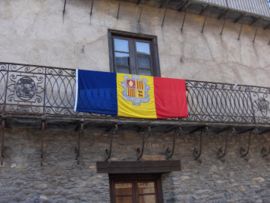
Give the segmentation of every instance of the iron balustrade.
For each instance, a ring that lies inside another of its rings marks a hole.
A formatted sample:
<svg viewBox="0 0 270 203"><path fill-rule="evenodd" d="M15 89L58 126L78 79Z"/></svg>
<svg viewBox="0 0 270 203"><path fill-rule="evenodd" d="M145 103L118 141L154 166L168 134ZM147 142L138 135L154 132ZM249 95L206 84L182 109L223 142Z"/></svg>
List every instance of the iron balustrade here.
<svg viewBox="0 0 270 203"><path fill-rule="evenodd" d="M89 113L78 113L74 112L75 92L75 70L51 67L18 64L6 63L0 63L0 107L1 115L29 115L66 117L67 116L83 118L97 116ZM200 122L230 123L261 124L270 124L270 88L264 87L207 82L186 80L187 90L187 96L189 113L189 117L185 119L178 119L183 121Z"/></svg>

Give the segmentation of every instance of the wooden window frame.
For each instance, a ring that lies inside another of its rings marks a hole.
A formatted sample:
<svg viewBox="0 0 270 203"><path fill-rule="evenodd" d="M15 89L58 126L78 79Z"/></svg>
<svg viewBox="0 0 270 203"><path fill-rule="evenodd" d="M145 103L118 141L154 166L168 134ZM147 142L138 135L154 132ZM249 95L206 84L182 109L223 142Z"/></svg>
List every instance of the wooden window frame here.
<svg viewBox="0 0 270 203"><path fill-rule="evenodd" d="M113 37L116 36L119 38L131 39L135 40L144 41L150 42L151 60L151 68L153 76L161 76L160 72L159 55L157 41L157 37L153 35L141 34L134 33L109 29L108 32L109 51L110 69L111 72L116 72L115 68L114 59L114 54ZM130 69L131 68L135 69L136 66L133 61L130 65ZM133 56L131 57L137 57L137 56L134 52L129 54Z"/></svg>
<svg viewBox="0 0 270 203"><path fill-rule="evenodd" d="M114 190L115 183L132 183L133 186L140 182L144 182L151 181L155 183L156 197L157 203L163 203L163 196L161 182L161 174L109 174L110 188L110 195L111 203L115 203L115 192L114 194L115 188ZM133 190L132 193L133 193L132 198L134 203L135 201L134 197L135 199L137 196L137 190L133 187Z"/></svg>

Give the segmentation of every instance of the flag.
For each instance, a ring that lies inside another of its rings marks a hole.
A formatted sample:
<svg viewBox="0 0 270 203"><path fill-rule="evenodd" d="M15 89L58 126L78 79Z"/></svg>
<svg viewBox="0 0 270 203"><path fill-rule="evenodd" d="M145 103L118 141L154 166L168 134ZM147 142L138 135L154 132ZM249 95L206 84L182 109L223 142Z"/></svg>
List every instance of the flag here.
<svg viewBox="0 0 270 203"><path fill-rule="evenodd" d="M151 119L176 118L187 117L188 113L186 97L186 87L185 80L138 75L125 74L121 73L113 73L93 71L77 70L76 73L76 100L74 110L78 112L86 112L124 117L139 118Z"/></svg>

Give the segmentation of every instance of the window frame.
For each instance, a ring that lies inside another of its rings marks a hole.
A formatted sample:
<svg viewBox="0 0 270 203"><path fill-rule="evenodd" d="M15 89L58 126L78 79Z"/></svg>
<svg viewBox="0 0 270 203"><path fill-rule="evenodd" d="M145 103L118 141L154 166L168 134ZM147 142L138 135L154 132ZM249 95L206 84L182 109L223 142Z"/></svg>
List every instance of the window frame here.
<svg viewBox="0 0 270 203"><path fill-rule="evenodd" d="M146 182L150 181L154 182L155 186L156 194L155 192L156 196L157 203L163 203L163 196L161 182L161 174L109 174L110 190L110 201L111 203L115 203L115 188L114 190L115 183L132 183L133 186L137 184L135 183L142 182ZM138 192L136 188L132 188L132 201L135 202L136 198L136 197L140 196L136 193Z"/></svg>
<svg viewBox="0 0 270 203"><path fill-rule="evenodd" d="M123 31L109 29L108 32L109 51L110 69L111 72L117 72L115 69L114 51L113 40L114 35L118 38L128 39L129 41L134 41L138 40L138 41L150 43L151 59L151 66L152 76L161 76L160 72L159 55L157 41L157 37L153 35L150 35L138 33L134 33ZM137 55L137 54L133 52L131 53L130 54L130 58L136 58L136 59L132 60L130 60L130 69L137 69L137 65L136 63L137 59ZM130 43L129 44L129 51L135 49L130 49Z"/></svg>

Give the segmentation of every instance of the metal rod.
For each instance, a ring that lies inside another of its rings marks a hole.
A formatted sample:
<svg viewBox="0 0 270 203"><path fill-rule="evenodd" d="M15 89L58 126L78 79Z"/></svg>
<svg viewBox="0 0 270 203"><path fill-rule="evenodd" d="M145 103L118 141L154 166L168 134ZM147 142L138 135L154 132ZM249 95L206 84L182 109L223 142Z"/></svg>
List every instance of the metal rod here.
<svg viewBox="0 0 270 203"><path fill-rule="evenodd" d="M254 34L253 41L251 42L255 43L256 38L258 29L257 27Z"/></svg>
<svg viewBox="0 0 270 203"><path fill-rule="evenodd" d="M221 37L223 35L224 27L225 29L226 19L224 18L222 26L220 33Z"/></svg>
<svg viewBox="0 0 270 203"><path fill-rule="evenodd" d="M76 159L78 166L80 163L81 147L81 136L83 135L84 131L84 121L81 121L80 124L80 128L78 134L77 143L77 147L75 147L75 155L76 153L75 161Z"/></svg>
<svg viewBox="0 0 270 203"><path fill-rule="evenodd" d="M3 165L4 159L4 146L5 138L5 134L6 120L4 119L2 119L1 124L1 166Z"/></svg>
<svg viewBox="0 0 270 203"><path fill-rule="evenodd" d="M117 14L116 18L119 19L120 12L121 4L119 1L118 5Z"/></svg>
<svg viewBox="0 0 270 203"><path fill-rule="evenodd" d="M141 148L137 148L136 150L137 156L137 160L140 160L143 156L144 152L145 144L146 135L145 134L147 133L143 132L142 135L142 141ZM151 132L151 127L149 126L147 130L148 137L150 136L152 131Z"/></svg>
<svg viewBox="0 0 270 203"><path fill-rule="evenodd" d="M228 135L224 135L223 138L224 136L224 142L223 147L220 147L217 152L217 158L220 159L224 158L225 157L227 153L228 143ZM235 136L236 132L235 128L233 128L231 133L232 133L233 136L234 134Z"/></svg>
<svg viewBox="0 0 270 203"><path fill-rule="evenodd" d="M206 26L207 16L205 16L204 21L202 27L201 32L202 34L204 32L205 24Z"/></svg>
<svg viewBox="0 0 270 203"><path fill-rule="evenodd" d="M237 40L240 40L241 34L243 29L243 25L242 23L239 31Z"/></svg>
<svg viewBox="0 0 270 203"><path fill-rule="evenodd" d="M143 7L140 7L140 11L137 23L140 24L142 16L143 11Z"/></svg>
<svg viewBox="0 0 270 203"><path fill-rule="evenodd" d="M67 0L64 0L64 4L62 13L63 19L64 21L64 17L66 12L66 4Z"/></svg>
<svg viewBox="0 0 270 203"><path fill-rule="evenodd" d="M182 134L183 130L181 127L179 127L176 132L173 133L173 137L171 150L169 147L167 148L165 153L166 155L166 159L168 160L172 158L174 154L175 151L176 137L180 136Z"/></svg>
<svg viewBox="0 0 270 203"><path fill-rule="evenodd" d="M119 126L118 128L118 124L115 124L113 131L110 133L110 140L109 149L105 149L105 154L106 158L105 156L105 161L107 161L111 158L112 152L112 148L114 136L117 134Z"/></svg>
<svg viewBox="0 0 270 203"><path fill-rule="evenodd" d="M43 166L44 158L44 135L46 128L46 120L42 120L41 123L41 129L42 133L41 131L40 150L40 166Z"/></svg>
<svg viewBox="0 0 270 203"><path fill-rule="evenodd" d="M243 158L247 156L249 154L251 142L251 138L253 131L250 131L249 135L248 136L248 143L246 148L242 147L240 147L240 156ZM258 130L256 128L254 131L255 134L258 134Z"/></svg>
<svg viewBox="0 0 270 203"><path fill-rule="evenodd" d="M202 148L203 136L202 136L204 132L207 136L208 132L208 129L209 131L208 127L206 127L202 129L201 130L199 137L199 145L195 147L194 146L193 153L194 160L199 161L199 159L201 156L202 152Z"/></svg>
<svg viewBox="0 0 270 203"><path fill-rule="evenodd" d="M185 10L184 14L181 27L181 33L183 33L184 23L185 25L186 16L187 12Z"/></svg>
<svg viewBox="0 0 270 203"><path fill-rule="evenodd" d="M167 8L166 6L164 13L161 26L163 28L166 16L167 12Z"/></svg>
<svg viewBox="0 0 270 203"><path fill-rule="evenodd" d="M90 14L90 18L93 14L93 12L94 2L96 0L92 0L91 3Z"/></svg>

